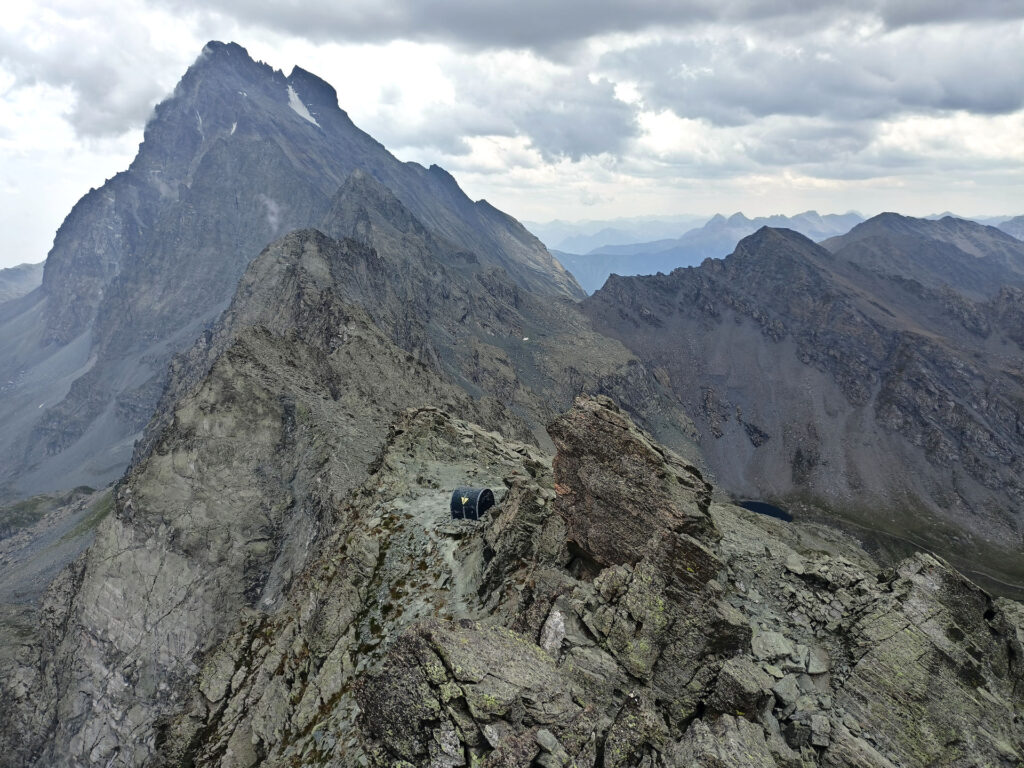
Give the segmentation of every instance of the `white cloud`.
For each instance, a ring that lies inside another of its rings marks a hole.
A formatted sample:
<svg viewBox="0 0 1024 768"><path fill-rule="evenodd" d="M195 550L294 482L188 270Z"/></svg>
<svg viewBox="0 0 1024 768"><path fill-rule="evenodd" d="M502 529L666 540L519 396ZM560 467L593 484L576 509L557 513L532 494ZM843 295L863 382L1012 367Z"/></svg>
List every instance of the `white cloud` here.
<svg viewBox="0 0 1024 768"><path fill-rule="evenodd" d="M141 129L113 138L80 139L64 116L73 100L70 88L37 84L23 88L0 87L0 227L4 233L4 248L0 253L0 268L26 262L40 262L46 257L57 229L76 201L91 187L98 187L118 170L127 166L134 155L141 137ZM0 78L9 84L13 78L9 74Z"/></svg>

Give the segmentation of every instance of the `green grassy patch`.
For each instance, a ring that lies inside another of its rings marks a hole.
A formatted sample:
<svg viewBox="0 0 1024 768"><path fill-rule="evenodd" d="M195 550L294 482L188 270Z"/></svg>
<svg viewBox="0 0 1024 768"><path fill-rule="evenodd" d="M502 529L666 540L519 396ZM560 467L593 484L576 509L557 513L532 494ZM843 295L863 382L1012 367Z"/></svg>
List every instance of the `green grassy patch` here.
<svg viewBox="0 0 1024 768"><path fill-rule="evenodd" d="M50 512L94 491L95 490L87 486L80 486L60 494L43 494L31 497L0 508L0 538L4 538L35 524Z"/></svg>
<svg viewBox="0 0 1024 768"><path fill-rule="evenodd" d="M62 543L92 532L107 515L112 511L114 504L114 496L111 489L95 502L86 516L79 522L77 526L61 538Z"/></svg>

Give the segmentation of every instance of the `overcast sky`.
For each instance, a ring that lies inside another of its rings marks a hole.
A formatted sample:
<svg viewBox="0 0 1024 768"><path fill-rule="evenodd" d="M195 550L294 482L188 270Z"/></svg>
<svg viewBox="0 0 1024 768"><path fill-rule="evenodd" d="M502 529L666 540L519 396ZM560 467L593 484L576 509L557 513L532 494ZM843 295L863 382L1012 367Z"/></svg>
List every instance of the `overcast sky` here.
<svg viewBox="0 0 1024 768"><path fill-rule="evenodd" d="M592 219L651 214L736 212L749 214L895 210L916 216L950 209L964 215L1024 214L1024 0L860 0L858 12L831 0L637 0L615 3L596 0L345 0L33 0L6 7L0 19L0 223L5 234L0 266L44 259L58 226L80 195L129 165L147 117L210 39L238 41L251 55L289 73L295 63L331 82L352 119L403 159L440 164L452 172L472 198L484 198L522 220Z"/></svg>

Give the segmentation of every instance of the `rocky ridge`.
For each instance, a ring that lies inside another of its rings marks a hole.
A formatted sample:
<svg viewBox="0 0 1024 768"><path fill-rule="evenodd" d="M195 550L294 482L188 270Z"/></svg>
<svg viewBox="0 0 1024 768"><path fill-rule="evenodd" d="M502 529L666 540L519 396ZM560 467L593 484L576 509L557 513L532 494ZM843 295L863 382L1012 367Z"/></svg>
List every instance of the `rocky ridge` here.
<svg viewBox="0 0 1024 768"><path fill-rule="evenodd" d="M240 328L261 327L278 334L313 335L330 347L334 318L319 306L329 300L360 308L381 332L416 361L477 399L481 408L500 411L508 434L547 441L542 426L582 390L611 394L633 412L651 419L648 423L683 447L692 439L692 427L658 379L619 344L595 333L571 302L540 297L521 289L504 270L481 264L474 255L431 233L386 187L368 175L356 171L341 187L318 229L299 230L270 245L244 274L232 303L215 325L172 364L169 382L144 437L136 447L136 460L145 457L176 402L197 385Z"/></svg>
<svg viewBox="0 0 1024 768"><path fill-rule="evenodd" d="M7 695L3 755L19 764L204 765L504 765L924 766L1017 765L1023 759L1024 615L1019 604L991 597L936 558L919 554L884 572L846 536L817 526L789 525L711 501L711 488L692 467L641 432L606 398L579 398L574 408L551 424L555 460L431 407L410 410L393 425L364 482L343 497L326 498L318 522L323 531L288 580L269 579L247 610L220 619L219 638L206 634L198 656L178 646L110 661L109 652L77 667L100 663L114 676L104 698L57 721L82 730L12 752L11 697ZM83 564L52 589L45 614L47 631L69 643L88 605L103 605L109 596L67 599L67 580L87 582L102 550L99 543ZM498 506L481 522L448 520L448 487L464 480L505 488ZM121 494L115 519L105 523L101 541L125 529L142 499ZM162 666L174 657L196 659L182 674L167 677ZM192 551L213 550L216 537L196 533ZM89 635L102 646L116 640L94 629ZM5 675L6 694L26 679ZM140 635L122 642L147 645Z"/></svg>
<svg viewBox="0 0 1024 768"><path fill-rule="evenodd" d="M362 480L396 413L411 403L436 404L506 434L532 439L530 425L584 385L620 390L626 403L659 397L657 381L615 346L585 347L594 335L571 307L520 292L505 272L453 251L450 243L430 234L387 189L366 175L354 174L336 197L323 229L359 237L335 239L318 230L297 230L272 245L250 266L225 314L174 367L162 404L138 448L131 472L120 482L111 522L100 527L91 550L54 586L66 632L17 640L25 667L18 674L10 718L21 726L12 754L23 756L48 744L45 760L67 755L86 762L114 757L141 731L151 734L121 759L132 765L153 751L156 723L181 706L181 689L196 673L192 656L209 651L246 612L274 606L328 530L324 512ZM580 351L579 369L566 376L563 333ZM536 325L560 330L527 346L520 334ZM520 380L500 345L507 345L534 378ZM481 357L490 348L489 359L504 360L505 379L487 373Z"/></svg>

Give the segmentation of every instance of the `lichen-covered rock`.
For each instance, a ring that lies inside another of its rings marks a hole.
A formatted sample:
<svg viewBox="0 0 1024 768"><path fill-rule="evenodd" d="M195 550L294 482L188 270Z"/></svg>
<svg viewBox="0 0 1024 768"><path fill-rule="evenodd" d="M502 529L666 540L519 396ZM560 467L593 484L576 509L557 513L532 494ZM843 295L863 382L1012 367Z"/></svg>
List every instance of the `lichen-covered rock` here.
<svg viewBox="0 0 1024 768"><path fill-rule="evenodd" d="M1008 637L996 628L1006 620L989 596L933 556L920 554L903 562L872 608L852 628L854 667L837 694L836 702L861 723L875 745L882 744L889 759L901 765L944 766L1024 762L1021 697L1024 678L1015 666L1017 651Z"/></svg>
<svg viewBox="0 0 1024 768"><path fill-rule="evenodd" d="M403 759L419 765L430 757L430 742L453 745L448 754L463 755L467 750L479 758L507 746L518 752L523 734L542 725L548 734L566 729L582 711L572 700L550 657L533 642L507 630L480 627L466 620L455 623L427 622L410 628L390 649L381 671L361 679L355 695L362 711L361 722L368 733L378 740L393 759ZM502 727L484 732L485 726L499 721Z"/></svg>
<svg viewBox="0 0 1024 768"><path fill-rule="evenodd" d="M722 665L714 690L707 703L708 707L713 711L754 720L763 714L766 706L770 707L772 699L772 678L764 672L750 659L743 657L738 657L729 660Z"/></svg>
<svg viewBox="0 0 1024 768"><path fill-rule="evenodd" d="M744 719L724 714L709 721L698 720L693 723L680 743L674 747L672 765L687 766L699 766L706 768L775 768L777 764L769 748L762 728Z"/></svg>

